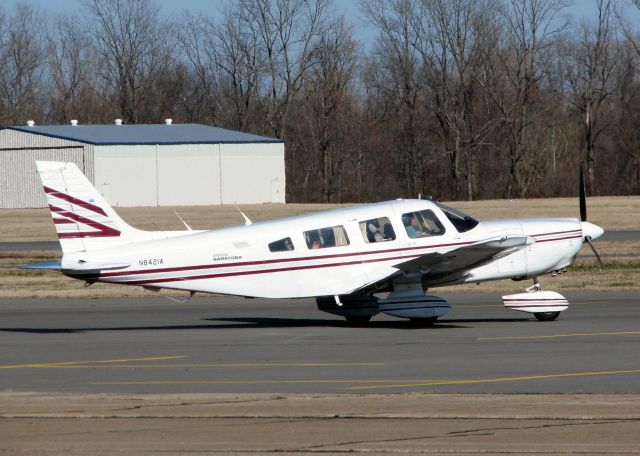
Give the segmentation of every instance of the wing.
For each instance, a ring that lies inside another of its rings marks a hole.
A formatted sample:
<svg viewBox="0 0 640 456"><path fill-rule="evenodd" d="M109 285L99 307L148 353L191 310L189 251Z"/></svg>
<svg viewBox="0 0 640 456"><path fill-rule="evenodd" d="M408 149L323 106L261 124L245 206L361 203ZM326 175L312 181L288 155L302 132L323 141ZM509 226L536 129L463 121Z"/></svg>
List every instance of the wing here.
<svg viewBox="0 0 640 456"><path fill-rule="evenodd" d="M447 283L465 276L472 269L479 267L506 256L525 247L535 240L525 236L513 236L509 237L493 238L484 240L443 253L429 253L394 266L405 275L421 274L423 284L430 285Z"/></svg>

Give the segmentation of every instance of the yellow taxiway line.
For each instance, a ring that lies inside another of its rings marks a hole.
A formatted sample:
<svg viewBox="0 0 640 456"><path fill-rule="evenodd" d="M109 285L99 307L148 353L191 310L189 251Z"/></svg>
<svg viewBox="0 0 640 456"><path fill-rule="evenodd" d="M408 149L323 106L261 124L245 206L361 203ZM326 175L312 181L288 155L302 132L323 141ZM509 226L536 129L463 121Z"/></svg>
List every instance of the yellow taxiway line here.
<svg viewBox="0 0 640 456"><path fill-rule="evenodd" d="M587 333L573 333L563 334L549 335L527 336L514 336L492 337L481 337L477 338L478 341L495 340L513 340L536 339L550 339L555 338L578 337L601 336L608 336L629 335L640 334L640 331L620 331L618 332L609 332Z"/></svg>
<svg viewBox="0 0 640 456"><path fill-rule="evenodd" d="M197 380L173 381L169 380L165 381L123 381L101 382L91 382L90 385L135 385L139 386L150 385L148 386L157 385L251 385L274 384L343 384L347 383L352 384L374 383L378 384L383 383L396 383L401 380L369 379L331 379L329 380Z"/></svg>
<svg viewBox="0 0 640 456"><path fill-rule="evenodd" d="M86 365L82 364L74 365L32 365L22 366L23 368L62 369L76 369L89 368L93 369L100 368L110 369L117 368L153 369L166 368L270 368L293 367L361 367L384 366L386 363L250 363L228 364L125 364L103 365L94 365L87 363Z"/></svg>
<svg viewBox="0 0 640 456"><path fill-rule="evenodd" d="M366 390L396 388L407 388L437 386L477 384L537 380L565 378L613 375L628 374L636 374L640 373L640 368L633 370L602 371L556 374L537 375L513 377L492 378L460 380L451 380L431 381L411 383L401 382L391 385L366 386L354 387L348 388L352 390Z"/></svg>
<svg viewBox="0 0 640 456"><path fill-rule="evenodd" d="M80 365L97 364L118 363L140 361L152 361L167 360L188 358L186 356L160 356L156 357L135 358L125 359L114 359L108 360L86 361L71 361L61 362L39 363L30 364L10 365L0 365L0 369L11 369L34 368L43 368L66 367L72 367Z"/></svg>
<svg viewBox="0 0 640 456"><path fill-rule="evenodd" d="M247 385L310 384L358 384L367 386L353 386L346 389L351 390L368 390L398 388L411 388L437 386L460 385L507 382L534 380L613 375L630 374L640 374L640 369L626 370L568 373L494 378L458 380L435 380L431 379L413 380L406 379L402 380L396 379L354 379L304 380L186 380L182 381L178 380L127 381L91 382L90 385L128 385L143 386L166 385Z"/></svg>
<svg viewBox="0 0 640 456"><path fill-rule="evenodd" d="M192 364L112 364L126 362L167 360L185 358L187 356L173 356L171 357L160 357L94 361L57 362L34 364L12 365L0 366L0 369L78 369L89 368L93 369L100 368L133 368L137 369L162 368L270 368L293 367L368 367L385 366L386 364L382 362L359 362L329 363L313 362L291 363L244 363Z"/></svg>

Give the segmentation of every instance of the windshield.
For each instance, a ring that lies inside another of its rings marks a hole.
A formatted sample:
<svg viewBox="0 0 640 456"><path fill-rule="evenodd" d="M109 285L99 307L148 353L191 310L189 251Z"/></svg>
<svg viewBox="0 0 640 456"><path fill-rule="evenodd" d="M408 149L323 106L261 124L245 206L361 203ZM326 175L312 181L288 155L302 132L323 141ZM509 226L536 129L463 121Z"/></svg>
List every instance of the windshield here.
<svg viewBox="0 0 640 456"><path fill-rule="evenodd" d="M456 209L450 207L438 202L434 203L443 211L445 215L458 231L458 232L462 233L470 230L474 228L478 225L478 221L472 217Z"/></svg>

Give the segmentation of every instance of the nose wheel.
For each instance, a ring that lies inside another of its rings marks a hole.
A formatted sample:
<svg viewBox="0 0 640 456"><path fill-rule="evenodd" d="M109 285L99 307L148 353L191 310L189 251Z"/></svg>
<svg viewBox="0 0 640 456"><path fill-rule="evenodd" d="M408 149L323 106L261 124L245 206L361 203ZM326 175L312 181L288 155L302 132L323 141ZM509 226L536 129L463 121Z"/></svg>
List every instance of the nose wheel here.
<svg viewBox="0 0 640 456"><path fill-rule="evenodd" d="M505 307L512 310L530 313L539 321L552 321L558 318L560 313L568 308L569 304L566 298L562 295L553 291L542 290L536 277L533 285L525 289L525 293L502 296L502 300Z"/></svg>
<svg viewBox="0 0 640 456"><path fill-rule="evenodd" d="M560 313L559 311L555 311L553 312L535 312L534 311L533 316L540 321L552 321L556 320Z"/></svg>

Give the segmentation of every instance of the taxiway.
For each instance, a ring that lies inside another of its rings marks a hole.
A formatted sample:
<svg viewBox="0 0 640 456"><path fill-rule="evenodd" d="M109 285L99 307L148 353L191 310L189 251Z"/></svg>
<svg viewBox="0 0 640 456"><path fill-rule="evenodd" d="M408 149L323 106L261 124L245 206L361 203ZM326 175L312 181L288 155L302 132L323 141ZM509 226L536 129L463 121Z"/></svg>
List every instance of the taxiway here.
<svg viewBox="0 0 640 456"><path fill-rule="evenodd" d="M640 361L637 354L640 341L640 292L611 292L607 293L566 293L572 305L556 322L539 322L526 315L503 309L498 294L465 294L443 293L454 309L433 327L419 327L392 317L376 316L368 326L350 327L341 319L318 311L313 300L276 301L225 297L201 297L180 305L161 297L138 299L32 299L0 300L0 390L97 393L176 393L195 392L218 393L453 393L640 393Z"/></svg>

